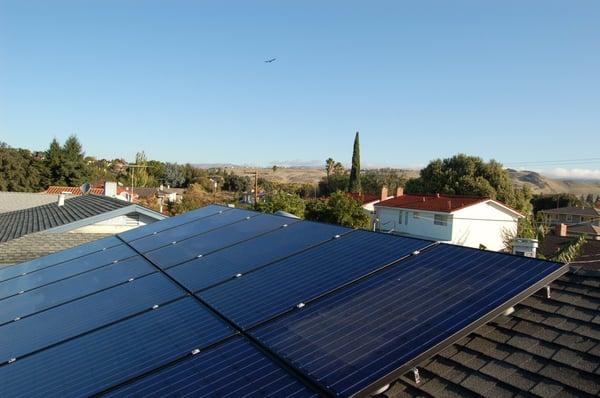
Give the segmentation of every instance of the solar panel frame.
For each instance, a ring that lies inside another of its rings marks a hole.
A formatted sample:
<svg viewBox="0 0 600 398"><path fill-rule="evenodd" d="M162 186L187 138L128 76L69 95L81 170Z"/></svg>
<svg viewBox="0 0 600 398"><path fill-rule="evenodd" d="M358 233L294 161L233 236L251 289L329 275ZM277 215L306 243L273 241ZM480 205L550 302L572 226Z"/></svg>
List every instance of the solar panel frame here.
<svg viewBox="0 0 600 398"><path fill-rule="evenodd" d="M502 313L508 308L515 305L562 275L568 271L568 266L556 264L556 269L527 288L512 296L507 300L481 316L471 323L460 329L437 344L422 352L400 366L364 386L359 389L345 393L330 389L329 392L334 395L349 396L366 396L395 380L417 365L471 332L478 327L490 321ZM309 372L293 360L293 355L286 351L272 346L261 334L276 326L281 330L280 334L284 336L286 332L283 327L277 326L283 324L288 319L294 318L294 322L301 322L304 316L308 316L306 311L311 311L313 317L316 313L320 314L320 301L315 301L314 307L308 306L295 312L286 314L279 318L259 325L247 331L275 354L285 359L289 366L294 367L300 372L307 374L310 378ZM400 263L372 276L368 280L386 272L391 273L395 270L407 265ZM486 252L488 253L511 257L516 260L525 258L502 253ZM349 286L339 294L351 295L354 287ZM323 382L313 378L314 382L325 388ZM459 249L467 249L476 252L482 252L476 249L460 247ZM439 244L435 246L450 247L458 247L451 245ZM329 301L336 297L337 292L329 296ZM305 321L301 324L307 328L309 324ZM359 286L362 281L353 286ZM540 261L532 259L527 259L533 261ZM336 311L342 311L339 307ZM302 344L298 340L297 345ZM350 364L346 366L354 366Z"/></svg>

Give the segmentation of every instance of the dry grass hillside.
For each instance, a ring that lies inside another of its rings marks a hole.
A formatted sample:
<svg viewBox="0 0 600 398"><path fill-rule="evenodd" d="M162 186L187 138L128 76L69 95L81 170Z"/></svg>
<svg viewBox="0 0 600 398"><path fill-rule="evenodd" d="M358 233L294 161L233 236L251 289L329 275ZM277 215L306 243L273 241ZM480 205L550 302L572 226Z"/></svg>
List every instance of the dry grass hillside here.
<svg viewBox="0 0 600 398"><path fill-rule="evenodd" d="M520 186L528 185L534 194L547 193L570 193L578 195L586 195L590 193L600 195L600 181L572 180L560 180L547 177L536 172L528 171L518 171L509 169L509 174L514 183ZM284 183L315 183L325 176L325 170L320 168L294 167L278 167L275 172L270 168L258 168L260 177L273 181ZM233 166L230 165L226 168L239 175L247 175L252 177L256 168ZM403 170L406 174L408 178L418 177L418 170L411 169Z"/></svg>

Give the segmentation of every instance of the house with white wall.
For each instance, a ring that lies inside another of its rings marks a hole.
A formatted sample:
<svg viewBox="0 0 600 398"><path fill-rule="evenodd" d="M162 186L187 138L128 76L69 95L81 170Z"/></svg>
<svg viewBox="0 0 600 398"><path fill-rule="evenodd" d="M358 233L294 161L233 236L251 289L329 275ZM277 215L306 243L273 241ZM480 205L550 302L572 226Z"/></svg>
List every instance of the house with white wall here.
<svg viewBox="0 0 600 398"><path fill-rule="evenodd" d="M503 237L507 234L516 234L518 221L523 215L500 202L489 198L441 195L404 195L400 189L396 197L375 204L375 227L380 231L440 241L470 247L499 251L505 248Z"/></svg>

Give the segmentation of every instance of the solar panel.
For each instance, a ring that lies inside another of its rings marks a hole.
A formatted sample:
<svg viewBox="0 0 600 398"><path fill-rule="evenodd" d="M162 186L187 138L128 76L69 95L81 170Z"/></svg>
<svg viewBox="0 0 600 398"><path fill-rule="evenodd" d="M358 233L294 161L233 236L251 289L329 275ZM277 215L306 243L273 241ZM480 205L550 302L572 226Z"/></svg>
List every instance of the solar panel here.
<svg viewBox="0 0 600 398"><path fill-rule="evenodd" d="M77 258L63 262L37 270L35 270L20 276L0 282L0 299L25 292L57 281L124 260L137 255L136 252L126 245L121 245L112 247Z"/></svg>
<svg viewBox="0 0 600 398"><path fill-rule="evenodd" d="M0 300L0 325L12 321L16 318L23 318L29 315L61 304L66 302L110 287L118 284L125 283L132 278L138 278L144 275L156 272L155 268L142 258L138 256L88 272L34 289L29 291Z"/></svg>
<svg viewBox="0 0 600 398"><path fill-rule="evenodd" d="M333 225L305 222L298 222L256 238L244 241L238 244L177 266L167 269L167 273L191 291L195 292L261 267L273 262L300 252L333 239L337 235L341 235L352 231L351 229Z"/></svg>
<svg viewBox="0 0 600 398"><path fill-rule="evenodd" d="M127 242L129 242L151 235L155 232L167 230L174 227L188 223L192 221L220 213L235 210L228 207L217 205L210 205L208 206L193 210L174 217L170 217L160 221L160 223L156 222L123 232L119 236Z"/></svg>
<svg viewBox="0 0 600 398"><path fill-rule="evenodd" d="M219 206L208 207L26 263L0 269L0 396L86 396L98 394L146 396L180 395L261 396L344 396L369 394L566 272L568 268L556 263L311 222Z"/></svg>
<svg viewBox="0 0 600 398"><path fill-rule="evenodd" d="M559 264L527 258L448 245L438 245L341 290L258 327L250 333L271 350L335 395L345 396L368 393L393 380L430 355L433 349L439 350L442 344L449 344L482 323L490 319L567 271Z"/></svg>
<svg viewBox="0 0 600 398"><path fill-rule="evenodd" d="M0 267L0 282L9 279L28 273L79 258L101 250L123 244L117 237L108 237L69 249L42 257L29 261L9 266Z"/></svg>
<svg viewBox="0 0 600 398"><path fill-rule="evenodd" d="M228 340L173 365L162 369L132 383L112 391L108 396L120 396L156 397L173 396L214 397L270 396L277 397L316 397L316 394L272 361L242 337L237 336Z"/></svg>
<svg viewBox="0 0 600 398"><path fill-rule="evenodd" d="M233 223L214 230L179 241L175 241L169 245L144 254L151 261L163 269L206 255L213 251L221 249L244 240L252 238L258 235L282 228L284 224L287 224L298 221L278 216L264 215L254 215L253 217L245 218L238 222Z"/></svg>
<svg viewBox="0 0 600 398"><path fill-rule="evenodd" d="M76 397L92 395L184 356L188 355L193 349L201 349L232 335L235 332L192 299L188 297L147 312L51 347L32 355L0 367L0 397Z"/></svg>
<svg viewBox="0 0 600 398"><path fill-rule="evenodd" d="M149 235L128 243L137 250L141 252L148 252L169 244L173 242L191 238L244 220L248 217L256 217L257 213L236 209L214 214L191 221L184 224L158 231Z"/></svg>
<svg viewBox="0 0 600 398"><path fill-rule="evenodd" d="M12 357L18 359L25 355L127 317L141 312L151 310L154 305L160 305L178 298L182 297L185 293L163 275L157 273L97 293L27 317L21 318L0 327L0 339L3 343L0 347L0 363L9 361Z"/></svg>
<svg viewBox="0 0 600 398"><path fill-rule="evenodd" d="M401 259L432 244L428 241L357 230L320 246L315 250L309 250L276 263L257 271L199 293L200 298L244 329L308 302L320 296Z"/></svg>

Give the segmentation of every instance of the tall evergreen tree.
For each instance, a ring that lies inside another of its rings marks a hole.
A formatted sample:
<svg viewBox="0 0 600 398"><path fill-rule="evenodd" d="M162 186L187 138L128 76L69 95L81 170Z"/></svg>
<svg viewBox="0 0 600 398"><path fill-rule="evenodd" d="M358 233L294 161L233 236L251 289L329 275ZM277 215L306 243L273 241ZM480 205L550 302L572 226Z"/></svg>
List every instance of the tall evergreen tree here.
<svg viewBox="0 0 600 398"><path fill-rule="evenodd" d="M44 160L45 166L45 173L44 177L45 181L45 185L64 185L65 183L62 173L61 167L62 163L62 150L58 140L54 138L45 154Z"/></svg>
<svg viewBox="0 0 600 398"><path fill-rule="evenodd" d="M78 186L85 182L89 176L87 164L84 158L84 153L81 145L75 135L71 135L65 142L62 149L61 176L66 184L69 186Z"/></svg>
<svg viewBox="0 0 600 398"><path fill-rule="evenodd" d="M349 192L361 192L362 190L360 176L360 157L359 136L359 132L357 131L355 136L353 152L352 161L352 165L350 174L349 187Z"/></svg>

